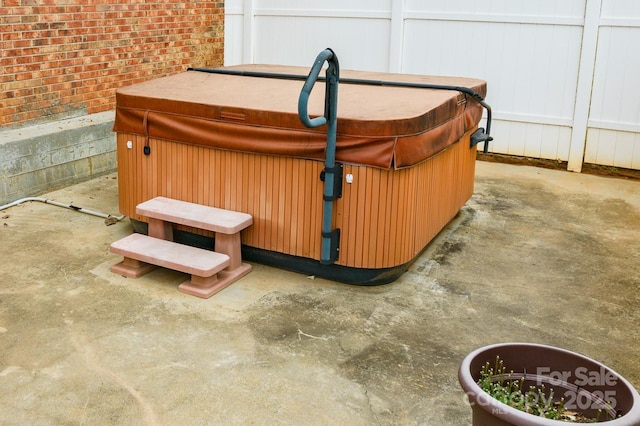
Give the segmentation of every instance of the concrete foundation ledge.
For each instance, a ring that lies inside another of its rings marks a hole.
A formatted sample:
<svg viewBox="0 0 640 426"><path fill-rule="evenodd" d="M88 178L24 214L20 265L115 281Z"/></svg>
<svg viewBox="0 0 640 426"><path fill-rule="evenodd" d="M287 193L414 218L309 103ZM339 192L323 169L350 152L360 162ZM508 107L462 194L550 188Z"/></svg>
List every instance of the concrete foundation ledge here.
<svg viewBox="0 0 640 426"><path fill-rule="evenodd" d="M0 206L25 197L34 196L115 171L117 166L115 136L112 130L114 118L114 110L16 129L0 130Z"/></svg>

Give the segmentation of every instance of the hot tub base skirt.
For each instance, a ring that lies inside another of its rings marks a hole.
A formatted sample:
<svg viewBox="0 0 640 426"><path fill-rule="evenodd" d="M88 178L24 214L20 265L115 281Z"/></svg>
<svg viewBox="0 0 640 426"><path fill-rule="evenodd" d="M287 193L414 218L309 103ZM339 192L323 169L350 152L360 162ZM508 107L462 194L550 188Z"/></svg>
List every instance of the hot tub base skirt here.
<svg viewBox="0 0 640 426"><path fill-rule="evenodd" d="M336 264L328 265L322 265L318 260L242 245L242 257L244 261L254 262L307 275L331 280L351 285L372 286L387 284L397 280L411 265L420 254L410 261L400 265L384 268L362 268L350 267ZM196 234L178 229L174 229L174 241L179 243L210 250L214 247L214 239L208 236ZM130 219L136 233L147 234L148 224L134 219Z"/></svg>

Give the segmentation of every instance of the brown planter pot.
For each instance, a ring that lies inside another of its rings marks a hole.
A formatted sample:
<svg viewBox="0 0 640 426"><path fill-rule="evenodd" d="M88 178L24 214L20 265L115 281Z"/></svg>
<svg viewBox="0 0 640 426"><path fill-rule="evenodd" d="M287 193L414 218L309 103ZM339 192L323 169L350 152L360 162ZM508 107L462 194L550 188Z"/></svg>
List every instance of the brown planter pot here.
<svg viewBox="0 0 640 426"><path fill-rule="evenodd" d="M604 399L612 404L608 409L621 416L613 420L605 421L605 414L600 417L607 426L640 425L640 396L634 387L620 375L603 364L579 354L566 350L545 345L521 343L505 343L482 347L469 354L462 362L458 375L459 381L470 402L474 426L528 425L544 425L555 426L571 424L566 422L541 418L518 410L496 400L482 390L477 383L482 368L488 361L492 366L498 355L508 370L525 374L525 388L544 385L546 389L553 389L554 396L559 398L564 396L566 407L572 411L582 412L585 416L595 416L599 408L607 409Z"/></svg>

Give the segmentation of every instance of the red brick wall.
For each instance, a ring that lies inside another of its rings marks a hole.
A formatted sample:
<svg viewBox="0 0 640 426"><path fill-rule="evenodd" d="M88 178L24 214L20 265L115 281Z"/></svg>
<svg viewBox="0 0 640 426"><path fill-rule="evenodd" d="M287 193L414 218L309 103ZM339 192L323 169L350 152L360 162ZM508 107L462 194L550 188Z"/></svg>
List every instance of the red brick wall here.
<svg viewBox="0 0 640 426"><path fill-rule="evenodd" d="M99 112L114 108L115 88L182 71L191 66L219 66L223 64L224 1L123 0L3 0L0 4L0 128L18 127L33 123Z"/></svg>

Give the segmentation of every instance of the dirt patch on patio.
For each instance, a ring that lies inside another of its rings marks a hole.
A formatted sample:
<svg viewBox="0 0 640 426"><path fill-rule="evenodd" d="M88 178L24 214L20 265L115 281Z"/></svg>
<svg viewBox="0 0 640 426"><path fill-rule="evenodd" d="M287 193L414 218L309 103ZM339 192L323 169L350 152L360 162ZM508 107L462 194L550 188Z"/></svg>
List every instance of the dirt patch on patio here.
<svg viewBox="0 0 640 426"><path fill-rule="evenodd" d="M563 161L525 157L497 154L486 154L479 152L477 155L477 160L491 162L519 165L523 165L558 170L567 170L567 162ZM640 180L640 170L636 170L624 168L592 164L586 164L582 165L582 173L591 174L601 176L636 180Z"/></svg>

